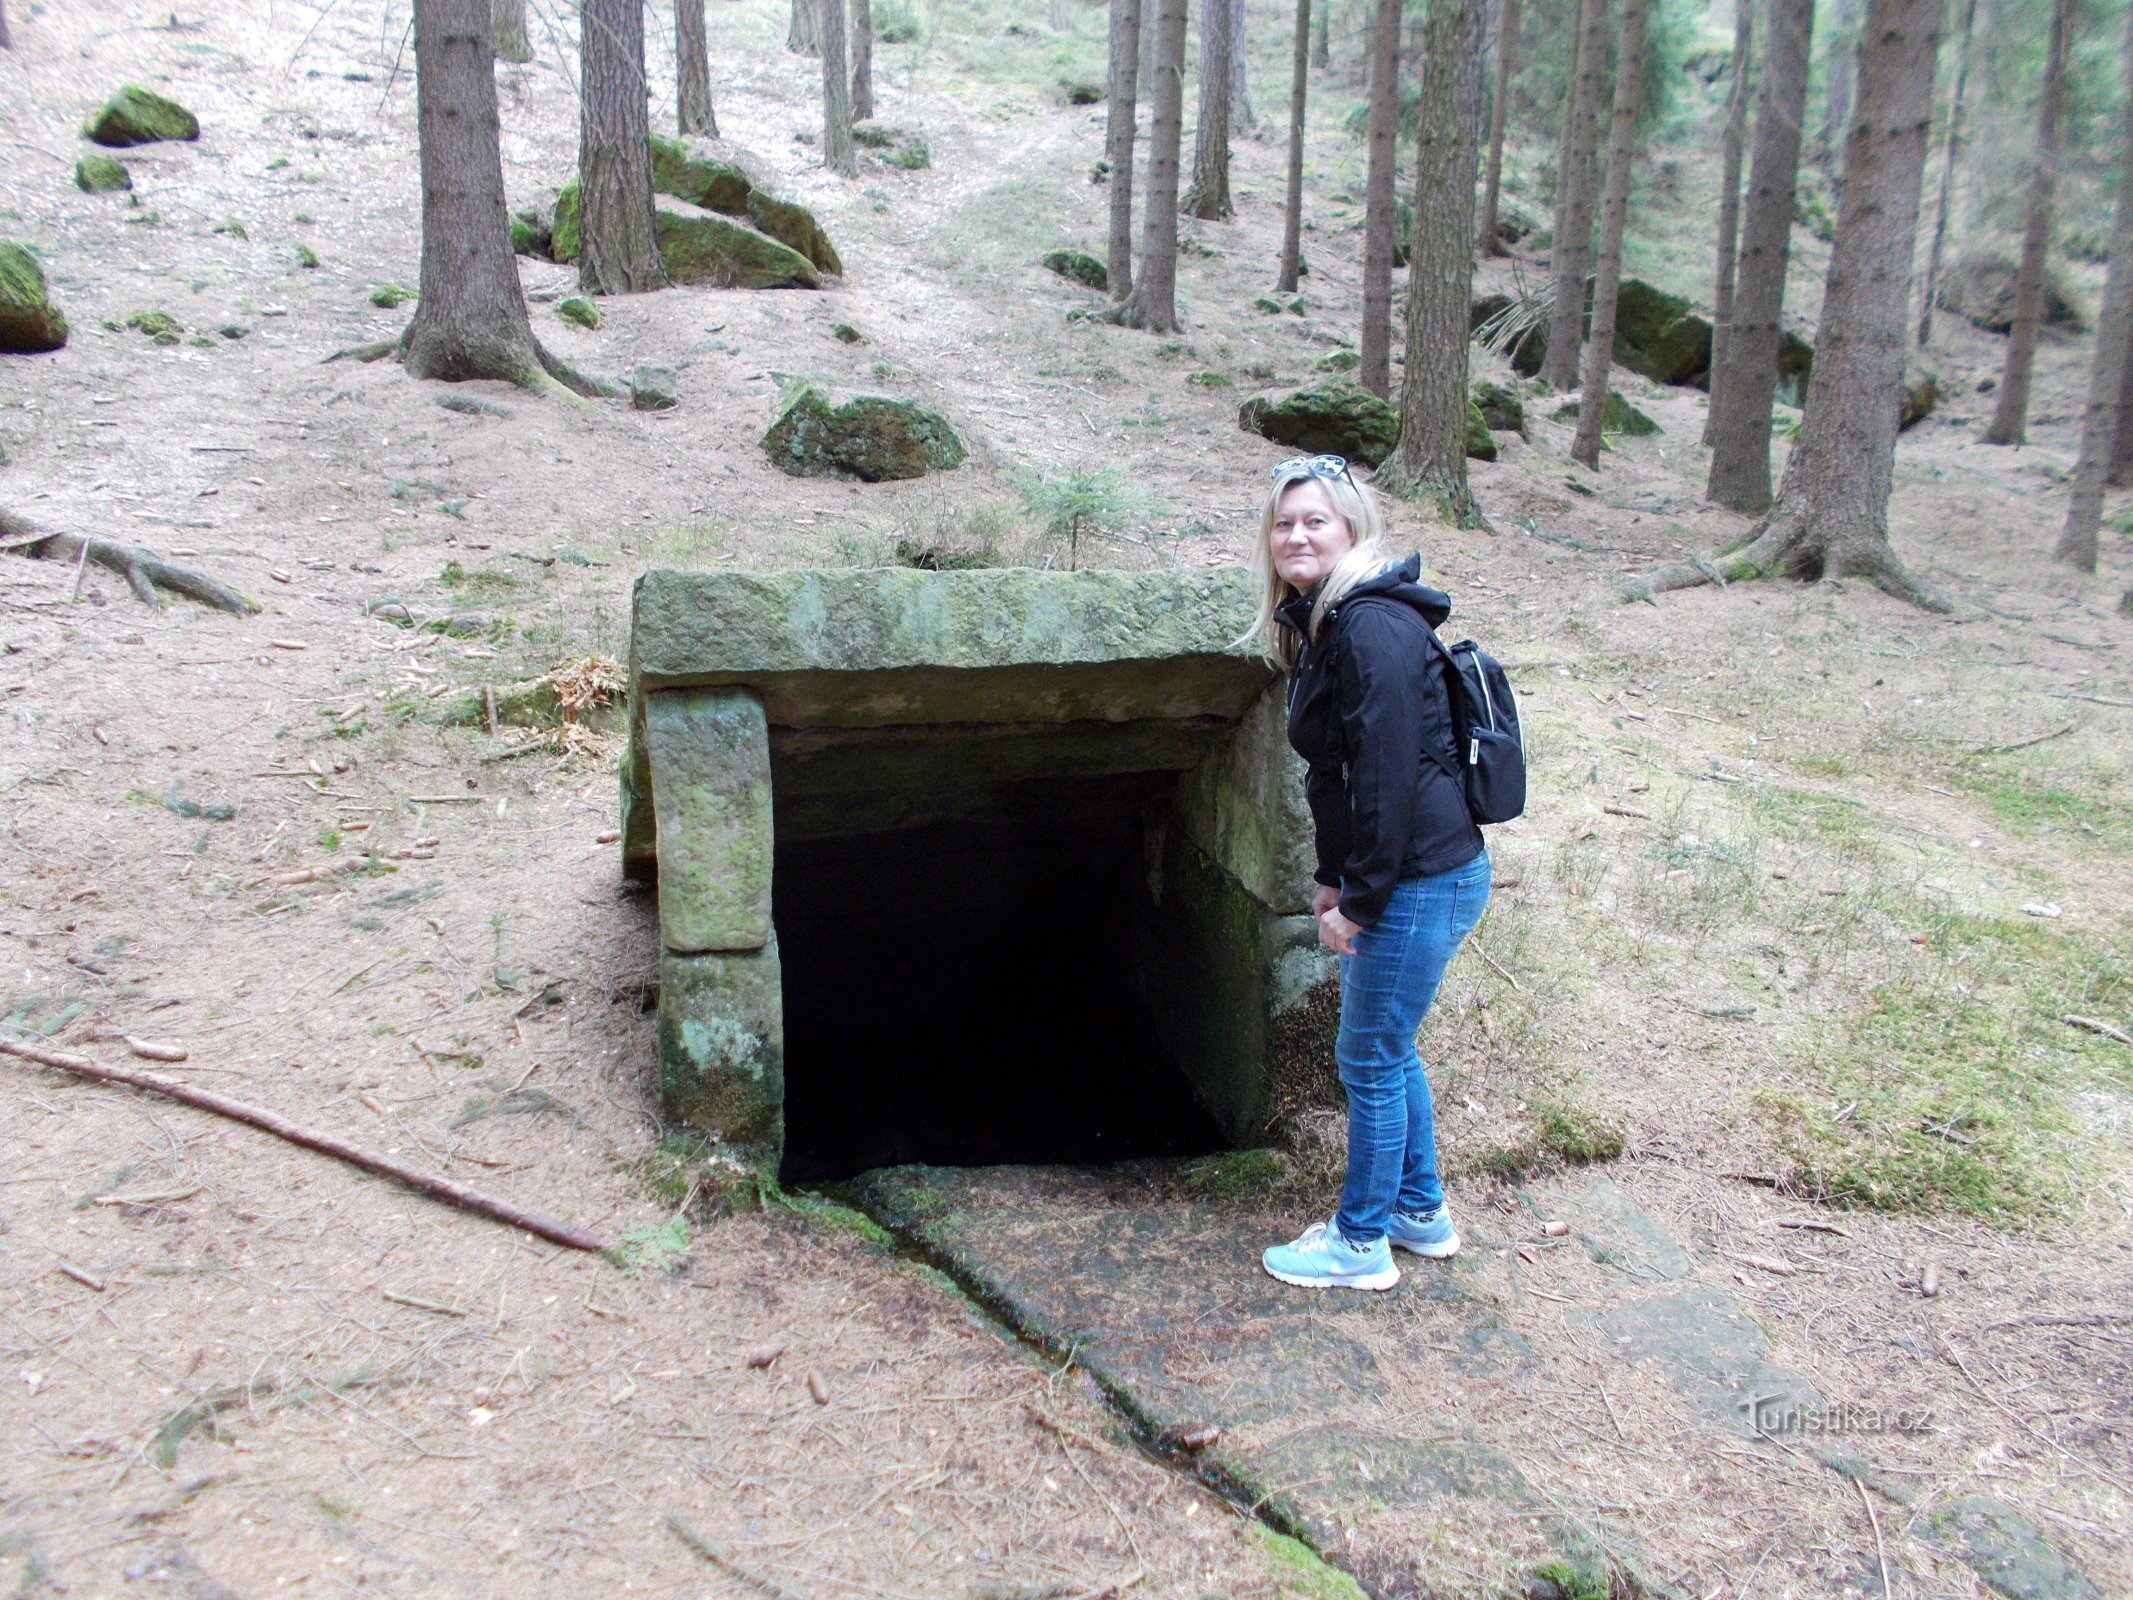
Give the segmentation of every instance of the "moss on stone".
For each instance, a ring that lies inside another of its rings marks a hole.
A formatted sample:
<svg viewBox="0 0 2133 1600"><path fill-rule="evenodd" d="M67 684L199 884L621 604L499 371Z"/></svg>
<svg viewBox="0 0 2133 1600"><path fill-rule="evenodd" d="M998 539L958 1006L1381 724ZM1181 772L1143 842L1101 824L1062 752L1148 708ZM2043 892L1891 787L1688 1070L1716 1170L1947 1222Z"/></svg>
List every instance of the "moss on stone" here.
<svg viewBox="0 0 2133 1600"><path fill-rule="evenodd" d="M133 186L130 174L124 166L113 157L93 153L79 157L74 170L74 180L78 188L87 193L99 193L131 190Z"/></svg>
<svg viewBox="0 0 2133 1600"><path fill-rule="evenodd" d="M786 401L762 445L777 468L791 476L845 478L871 482L913 478L962 465L965 449L945 418L916 402L881 396L859 396L834 407L821 388L805 384Z"/></svg>
<svg viewBox="0 0 2133 1600"><path fill-rule="evenodd" d="M787 245L740 222L672 200L660 202L655 219L655 233L662 262L672 282L759 289L820 287L820 280L810 259ZM560 204L556 231L559 251L564 232Z"/></svg>
<svg viewBox="0 0 2133 1600"><path fill-rule="evenodd" d="M1351 381L1334 379L1312 388L1298 389L1283 397L1257 396L1243 403L1238 418L1243 430L1307 452L1337 453L1362 466L1375 467L1393 452L1398 436L1398 412L1391 404Z"/></svg>
<svg viewBox="0 0 2133 1600"><path fill-rule="evenodd" d="M702 208L736 216L744 215L750 198L756 186L740 168L686 139L669 139L656 134L651 137L652 177L654 189Z"/></svg>
<svg viewBox="0 0 2133 1600"><path fill-rule="evenodd" d="M23 245L0 239L0 352L35 353L59 349L67 343L68 325L62 312L50 302L45 274L38 260Z"/></svg>
<svg viewBox="0 0 2133 1600"><path fill-rule="evenodd" d="M1634 437L1654 435L1661 431L1659 424L1633 406L1618 392L1611 389L1607 391L1602 420L1602 433ZM1576 421L1580 411L1580 400L1572 399L1551 414L1555 421Z"/></svg>
<svg viewBox="0 0 2133 1600"><path fill-rule="evenodd" d="M417 298L416 292L394 282L375 287L368 297L371 304L382 309L394 309Z"/></svg>
<svg viewBox="0 0 2133 1600"><path fill-rule="evenodd" d="M1470 396L1488 430L1514 432L1527 438L1527 423L1523 402L1515 389L1486 378L1474 382Z"/></svg>
<svg viewBox="0 0 2133 1600"><path fill-rule="evenodd" d="M1333 350L1318 358L1314 365L1316 371L1334 374L1351 373L1359 368L1360 360L1359 353L1351 349Z"/></svg>
<svg viewBox="0 0 2133 1600"><path fill-rule="evenodd" d="M173 345L179 343L183 331L182 326L173 315L159 308L136 310L126 320L126 326L136 330L158 345Z"/></svg>
<svg viewBox="0 0 2133 1600"><path fill-rule="evenodd" d="M819 271L842 275L841 259L811 211L798 203L774 198L757 188L748 198L745 208L745 220L759 232L782 243L805 258Z"/></svg>
<svg viewBox="0 0 2133 1600"><path fill-rule="evenodd" d="M85 137L95 143L111 147L125 147L160 141L190 141L199 139L199 125L196 117L176 101L136 85L123 85L87 119L82 130Z"/></svg>
<svg viewBox="0 0 2133 1600"><path fill-rule="evenodd" d="M853 325L847 322L839 321L831 324L830 329L832 336L842 343L849 345L859 345L867 342L864 334Z"/></svg>
<svg viewBox="0 0 2133 1600"><path fill-rule="evenodd" d="M564 184L557 194L550 226L549 249L552 259L559 263L569 263L577 260L580 244L580 190L576 179Z"/></svg>
<svg viewBox="0 0 2133 1600"><path fill-rule="evenodd" d="M320 264L320 258L314 248L307 243L299 241L294 248L294 254L297 265L305 270L316 270Z"/></svg>
<svg viewBox="0 0 2133 1600"><path fill-rule="evenodd" d="M1042 264L1048 271L1097 291L1108 287L1108 270L1103 262L1086 253L1068 249L1056 249L1042 256Z"/></svg>
<svg viewBox="0 0 2133 1600"><path fill-rule="evenodd" d="M593 300L584 296L569 296L557 303L556 312L561 319L583 329L590 330L598 329L601 319L599 308Z"/></svg>
<svg viewBox="0 0 2133 1600"><path fill-rule="evenodd" d="M1465 452L1468 458L1491 462L1498 458L1498 448L1479 408L1471 398L1466 406L1466 427Z"/></svg>

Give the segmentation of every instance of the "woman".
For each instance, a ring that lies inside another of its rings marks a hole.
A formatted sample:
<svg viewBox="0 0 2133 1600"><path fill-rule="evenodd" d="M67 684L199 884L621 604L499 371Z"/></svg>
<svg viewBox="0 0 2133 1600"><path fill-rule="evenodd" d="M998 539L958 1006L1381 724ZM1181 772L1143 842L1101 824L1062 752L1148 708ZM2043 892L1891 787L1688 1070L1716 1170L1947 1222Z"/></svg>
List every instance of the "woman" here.
<svg viewBox="0 0 2133 1600"><path fill-rule="evenodd" d="M1252 564L1260 597L1255 636L1272 661L1290 671L1288 739L1305 762L1318 861L1313 906L1322 943L1339 955L1342 993L1336 1060L1350 1108L1346 1179L1335 1218L1263 1253L1265 1270L1292 1286L1383 1290L1398 1282L1392 1247L1443 1260L1460 1248L1437 1170L1431 1095L1415 1047L1416 1035L1454 950L1483 914L1490 887L1490 864L1460 784L1448 660L1433 631L1451 612L1447 595L1418 583L1419 556L1394 565L1385 559L1378 507L1338 455L1289 460L1274 468Z"/></svg>

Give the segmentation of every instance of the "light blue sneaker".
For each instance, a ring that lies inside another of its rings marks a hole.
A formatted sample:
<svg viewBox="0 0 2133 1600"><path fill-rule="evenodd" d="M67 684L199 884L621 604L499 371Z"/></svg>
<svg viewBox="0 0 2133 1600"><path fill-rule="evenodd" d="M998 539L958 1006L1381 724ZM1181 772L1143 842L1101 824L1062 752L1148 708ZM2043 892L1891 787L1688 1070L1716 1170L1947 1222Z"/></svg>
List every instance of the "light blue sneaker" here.
<svg viewBox="0 0 2133 1600"><path fill-rule="evenodd" d="M1382 1238L1367 1246L1356 1246L1343 1238L1334 1223L1316 1223L1290 1244L1270 1247L1262 1254L1263 1268L1280 1282L1305 1288L1346 1287L1367 1290L1388 1290L1401 1278L1387 1241Z"/></svg>
<svg viewBox="0 0 2133 1600"><path fill-rule="evenodd" d="M1461 1242L1450 1217L1448 1205L1442 1203L1432 1211L1425 1213L1394 1212L1389 1221L1387 1235L1390 1245L1433 1259L1449 1259L1458 1253Z"/></svg>

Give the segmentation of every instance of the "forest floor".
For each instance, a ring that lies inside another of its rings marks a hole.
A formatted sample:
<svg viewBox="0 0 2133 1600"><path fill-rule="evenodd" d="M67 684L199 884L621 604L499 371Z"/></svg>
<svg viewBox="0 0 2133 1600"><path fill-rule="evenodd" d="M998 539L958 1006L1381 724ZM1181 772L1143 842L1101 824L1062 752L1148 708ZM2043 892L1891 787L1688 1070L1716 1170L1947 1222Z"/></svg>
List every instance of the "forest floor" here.
<svg viewBox="0 0 2133 1600"><path fill-rule="evenodd" d="M181 1074L638 1245L634 1270L548 1247L209 1116L6 1062L0 1091L0 1593L740 1591L704 1540L771 1593L1334 1596L1344 1580L1130 1438L1086 1371L1017 1343L929 1264L820 1200L680 1223L652 1085L653 905L619 881L613 747L595 738L534 749L420 717L439 692L625 654L630 581L647 564L874 564L912 545L1062 562L1028 505L1071 470L1111 469L1133 516L1079 556L1135 564L1239 561L1271 447L1235 426L1242 394L1299 380L1354 332L1361 237L1344 85L1322 96L1303 317L1255 311L1278 248L1281 140L1271 125L1237 143L1238 220L1187 226L1183 336L1165 341L1067 318L1101 300L1041 270L1042 251L1102 240L1101 109L1068 106L1058 80L1101 78L1102 14L1075 0L1068 31L946 8L876 61L883 120L923 130L933 166L833 180L813 165L814 63L787 55L772 0L711 8L723 130L826 223L848 272L821 294L681 290L606 302L597 332L556 318L570 269L525 263L536 328L573 364L612 377L645 360L678 368L681 406L653 414L466 385L506 414L456 413L394 366L321 362L402 324L370 291L417 280L419 212L407 14L391 5L86 3L18 12L0 100L0 231L37 247L76 331L65 352L0 366L0 503L49 527L141 542L260 597L262 617L142 608L110 573L0 561L0 1031L123 1060L123 1034L183 1041ZM1951 398L1899 446L1895 544L1956 609L1933 617L1863 587L1735 586L1618 605L1620 575L1737 537L1742 520L1702 503L1701 395L1620 381L1664 429L1577 470L1551 420L1473 474L1492 529L1457 533L1399 507L1394 525L1527 690L1537 804L1491 839L1502 887L1425 1032L1454 1204L1502 1233L1525 1182L1589 1157L1749 1306L1780 1360L1864 1412L1929 1411L1928 1429L1874 1443L1905 1504L1665 1411L1542 1407L1506 1444L1528 1479L1635 1534L1664 1578L1696 1596L1980 1593L1972 1570L1911 1535L1933 1507L1983 1493L2017 1509L2108 1593L2133 1594L2133 1049L2063 1018L2133 1025L2133 624L2115 614L2133 552L2114 524L2095 580L2053 568L2088 343L2047 340L2026 449L1977 442L2001 341L1945 318L1934 356ZM970 470L902 486L787 480L756 449L783 376L810 373L935 404L973 447ZM577 119L564 36L535 5L540 61L502 72L506 180L519 204L572 172ZM123 80L165 87L201 115L201 142L128 151L135 195L82 195L70 181L81 116ZM1488 1593L1524 1549L1429 1541L1430 1587ZM1501 1312L1538 1350L1573 1341L1577 1270ZM1271 1207L1299 1226L1327 1205L1327 1149L1305 1138ZM382 601L487 619L472 639L396 627ZM1381 1365L1426 1360L1419 1316L1372 1333ZM407 855L306 885L271 880L377 846ZM1647 234L1702 232L1702 203L1665 189ZM1285 21L1255 4L1269 114ZM1515 1230L1472 1264L1480 1292L1519 1263ZM125 319L159 307L189 336L158 346Z"/></svg>

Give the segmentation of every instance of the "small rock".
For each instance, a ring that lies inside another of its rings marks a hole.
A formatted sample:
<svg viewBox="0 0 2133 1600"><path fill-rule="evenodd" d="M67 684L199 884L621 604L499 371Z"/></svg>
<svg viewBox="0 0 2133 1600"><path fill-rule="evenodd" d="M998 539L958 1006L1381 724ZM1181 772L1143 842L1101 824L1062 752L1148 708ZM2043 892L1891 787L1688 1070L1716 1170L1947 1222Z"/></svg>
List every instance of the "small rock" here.
<svg viewBox="0 0 2133 1600"><path fill-rule="evenodd" d="M597 329L601 320L599 308L593 300L584 296L569 296L557 303L556 314L563 320L588 331Z"/></svg>
<svg viewBox="0 0 2133 1600"><path fill-rule="evenodd" d="M1360 364L1359 354L1351 349L1341 349L1329 352L1321 357L1314 363L1315 369L1321 372L1337 374L1356 371Z"/></svg>
<svg viewBox="0 0 2133 1600"><path fill-rule="evenodd" d="M830 332L838 341L848 345L859 345L867 342L865 336L852 324L842 321L831 324Z"/></svg>
<svg viewBox="0 0 2133 1600"><path fill-rule="evenodd" d="M170 313L159 308L136 311L127 318L125 325L138 331L155 343L161 345L174 345L180 342L182 327Z"/></svg>
<svg viewBox="0 0 2133 1600"><path fill-rule="evenodd" d="M130 175L125 167L113 157L100 154L88 154L77 160L74 172L74 180L78 188L87 193L100 193L131 190L133 186Z"/></svg>
<svg viewBox="0 0 2133 1600"><path fill-rule="evenodd" d="M864 394L834 407L820 387L805 384L783 405L762 446L779 470L791 476L854 479L867 482L908 479L962 465L965 448L943 416L912 401Z"/></svg>
<svg viewBox="0 0 2133 1600"><path fill-rule="evenodd" d="M913 131L872 121L854 123L853 138L859 146L880 151L885 163L914 170L930 167L930 152L923 136Z"/></svg>
<svg viewBox="0 0 2133 1600"><path fill-rule="evenodd" d="M1398 412L1391 404L1351 381L1335 378L1313 388L1298 389L1283 397L1257 396L1243 403L1238 416L1242 429L1305 452L1339 454L1359 465L1373 468L1391 454L1398 436Z"/></svg>
<svg viewBox="0 0 2133 1600"><path fill-rule="evenodd" d="M1105 263L1085 253L1067 249L1057 249L1042 256L1042 265L1051 272L1095 290L1107 289L1108 273Z"/></svg>
<svg viewBox="0 0 2133 1600"><path fill-rule="evenodd" d="M308 243L298 242L294 248L295 259L298 266L305 269L317 269L320 264L320 259L315 250Z"/></svg>
<svg viewBox="0 0 2133 1600"><path fill-rule="evenodd" d="M461 414L499 418L508 418L514 414L510 407L474 396L445 395L437 398L436 402L441 408Z"/></svg>
<svg viewBox="0 0 2133 1600"><path fill-rule="evenodd" d="M1086 80L1076 80L1063 83L1063 92L1068 105L1083 106L1101 103L1105 97L1104 84Z"/></svg>
<svg viewBox="0 0 2133 1600"><path fill-rule="evenodd" d="M397 284L388 283L373 289L368 297L371 305L384 309L394 309L418 297L415 292Z"/></svg>
<svg viewBox="0 0 2133 1600"><path fill-rule="evenodd" d="M1899 420L1899 431L1907 430L1932 413L1940 395L1937 374L1930 370L1913 367L1906 371L1903 383Z"/></svg>
<svg viewBox="0 0 2133 1600"><path fill-rule="evenodd" d="M218 334L225 339L234 341L243 339L249 335L250 328L244 324L231 322L221 325L217 330Z"/></svg>
<svg viewBox="0 0 2133 1600"><path fill-rule="evenodd" d="M214 225L212 232L219 235L231 236L241 240L248 240L248 230L242 222L233 218L227 218Z"/></svg>
<svg viewBox="0 0 2133 1600"><path fill-rule="evenodd" d="M672 367L649 363L639 363L634 367L630 380L631 407L636 410L657 411L675 408L678 403L675 372Z"/></svg>
<svg viewBox="0 0 2133 1600"><path fill-rule="evenodd" d="M82 132L91 142L111 147L125 147L160 141L194 141L200 137L197 118L178 103L152 91L133 85L121 86L85 123Z"/></svg>
<svg viewBox="0 0 2133 1600"><path fill-rule="evenodd" d="M59 349L67 343L68 325L60 309L50 302L46 279L40 263L24 246L0 239L0 352L35 353Z"/></svg>
<svg viewBox="0 0 2133 1600"><path fill-rule="evenodd" d="M1616 434L1634 437L1654 435L1662 431L1657 423L1632 405L1616 391L1609 389L1603 409L1602 434ZM1558 421L1575 421L1579 415L1580 401L1573 399L1557 409L1551 416Z"/></svg>

